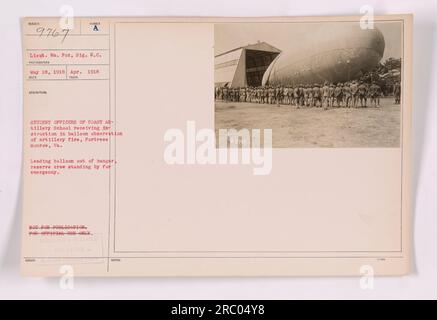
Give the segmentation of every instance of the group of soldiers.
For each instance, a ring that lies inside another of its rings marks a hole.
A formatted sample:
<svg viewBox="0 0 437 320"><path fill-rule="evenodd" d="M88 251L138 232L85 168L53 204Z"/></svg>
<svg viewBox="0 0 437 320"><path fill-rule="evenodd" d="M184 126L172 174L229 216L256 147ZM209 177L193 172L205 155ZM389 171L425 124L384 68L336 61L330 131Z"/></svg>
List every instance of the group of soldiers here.
<svg viewBox="0 0 437 320"><path fill-rule="evenodd" d="M348 82L335 84L326 82L322 85L318 84L307 85L283 86L270 86L248 87L235 88L219 87L215 87L215 99L230 102L248 102L255 103L274 104L278 105L282 104L296 106L297 108L306 107L327 108L338 107L344 107L348 108L355 107L366 107L370 99L370 106L376 107L380 107L380 98L383 94L380 86L374 82L370 84L360 81L350 81ZM395 103L400 103L400 84L396 82L393 92L395 96Z"/></svg>

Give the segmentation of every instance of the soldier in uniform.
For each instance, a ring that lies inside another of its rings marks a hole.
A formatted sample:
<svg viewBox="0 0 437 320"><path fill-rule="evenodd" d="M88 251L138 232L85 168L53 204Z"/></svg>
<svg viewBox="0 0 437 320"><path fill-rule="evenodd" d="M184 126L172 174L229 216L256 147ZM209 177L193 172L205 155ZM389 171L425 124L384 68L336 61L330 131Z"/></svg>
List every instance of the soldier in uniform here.
<svg viewBox="0 0 437 320"><path fill-rule="evenodd" d="M248 102L252 102L252 88L250 85L248 88L247 86L246 95L246 101Z"/></svg>
<svg viewBox="0 0 437 320"><path fill-rule="evenodd" d="M322 106L323 106L325 110L329 107L329 87L327 82L325 81L324 85L321 90L322 94Z"/></svg>
<svg viewBox="0 0 437 320"><path fill-rule="evenodd" d="M220 90L218 86L216 88L215 86L214 99L217 100L219 99L219 92Z"/></svg>
<svg viewBox="0 0 437 320"><path fill-rule="evenodd" d="M259 93L258 97L259 99L259 103L268 103L268 86L263 86L259 87Z"/></svg>
<svg viewBox="0 0 437 320"><path fill-rule="evenodd" d="M349 83L345 83L343 87L343 104L346 108L350 108L352 103L352 95L350 85Z"/></svg>
<svg viewBox="0 0 437 320"><path fill-rule="evenodd" d="M227 102L228 100L228 89L229 88L225 87L223 89L223 100Z"/></svg>
<svg viewBox="0 0 437 320"><path fill-rule="evenodd" d="M394 86L394 90L393 91L395 99L395 104L400 104L401 94L401 86L399 81L397 81Z"/></svg>
<svg viewBox="0 0 437 320"><path fill-rule="evenodd" d="M294 90L293 86L289 86L288 88L287 97L289 106L290 105L294 104L292 103L293 101L293 94Z"/></svg>
<svg viewBox="0 0 437 320"><path fill-rule="evenodd" d="M269 86L268 89L268 104L273 104L274 102L274 97L275 91L273 87Z"/></svg>
<svg viewBox="0 0 437 320"><path fill-rule="evenodd" d="M305 89L303 84L299 85L299 105L300 107L304 107L305 102L305 98L304 96L305 90L303 89Z"/></svg>
<svg viewBox="0 0 437 320"><path fill-rule="evenodd" d="M260 91L262 103L266 103L267 105L268 101L269 93L269 88L266 86L262 87L261 86L261 91Z"/></svg>
<svg viewBox="0 0 437 320"><path fill-rule="evenodd" d="M335 104L337 107L341 107L342 105L342 101L343 97L342 96L342 84L338 82L334 90L334 100Z"/></svg>
<svg viewBox="0 0 437 320"><path fill-rule="evenodd" d="M358 87L358 93L360 105L360 107L366 107L366 102L367 88L365 84L361 81Z"/></svg>
<svg viewBox="0 0 437 320"><path fill-rule="evenodd" d="M268 101L269 91L269 87L267 86L263 86L265 87L260 87L260 97L261 103L266 103L267 105Z"/></svg>
<svg viewBox="0 0 437 320"><path fill-rule="evenodd" d="M271 97L272 104L275 104L276 100L276 87L273 87L272 85L272 99Z"/></svg>
<svg viewBox="0 0 437 320"><path fill-rule="evenodd" d="M295 85L293 91L293 100L292 104L296 106L299 106L299 86L297 85Z"/></svg>
<svg viewBox="0 0 437 320"><path fill-rule="evenodd" d="M369 93L369 87L370 87L368 83L364 83L364 84L366 88L366 93L364 99L364 105L367 106L367 102Z"/></svg>
<svg viewBox="0 0 437 320"><path fill-rule="evenodd" d="M356 81L353 81L350 86L352 98L352 101L353 107L357 107L358 101L358 83L357 85Z"/></svg>
<svg viewBox="0 0 437 320"><path fill-rule="evenodd" d="M276 86L275 88L274 103L279 105L280 104L281 94L281 88L280 86Z"/></svg>
<svg viewBox="0 0 437 320"><path fill-rule="evenodd" d="M313 87L312 85L308 85L307 92L308 105L309 107L313 107L314 106L314 102Z"/></svg>
<svg viewBox="0 0 437 320"><path fill-rule="evenodd" d="M257 93L260 92L260 87L253 87L252 90L252 102L257 103L259 103L258 98L259 94Z"/></svg>
<svg viewBox="0 0 437 320"><path fill-rule="evenodd" d="M373 81L369 88L368 94L370 99L370 105L376 107L378 106L379 108L379 98L381 90L381 88L374 82Z"/></svg>
<svg viewBox="0 0 437 320"><path fill-rule="evenodd" d="M314 84L313 89L312 87L313 93L314 106L318 108L319 107L321 106L321 99L320 101L321 95L321 90L319 84Z"/></svg>
<svg viewBox="0 0 437 320"><path fill-rule="evenodd" d="M308 102L310 102L308 94L309 92L309 85L306 84L303 89L303 94L304 106L307 107L311 104Z"/></svg>
<svg viewBox="0 0 437 320"><path fill-rule="evenodd" d="M245 102L245 97L246 95L245 88L241 87L239 91L239 101L241 102Z"/></svg>
<svg viewBox="0 0 437 320"><path fill-rule="evenodd" d="M283 103L285 104L289 104L288 101L288 91L289 89L286 85L283 89Z"/></svg>
<svg viewBox="0 0 437 320"><path fill-rule="evenodd" d="M361 82L358 82L358 94L357 92L358 100L359 104L361 108L365 107L365 100L367 93L366 88L367 90L366 86L363 81L359 81Z"/></svg>
<svg viewBox="0 0 437 320"><path fill-rule="evenodd" d="M328 89L329 95L329 107L333 107L334 106L335 92L335 87L333 83L331 83L329 87L329 91Z"/></svg>

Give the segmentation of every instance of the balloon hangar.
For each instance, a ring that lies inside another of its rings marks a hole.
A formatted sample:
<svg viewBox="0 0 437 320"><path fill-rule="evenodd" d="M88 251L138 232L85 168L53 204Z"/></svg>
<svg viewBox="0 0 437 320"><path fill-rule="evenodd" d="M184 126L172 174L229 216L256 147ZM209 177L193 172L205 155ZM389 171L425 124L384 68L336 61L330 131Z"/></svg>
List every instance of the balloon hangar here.
<svg viewBox="0 0 437 320"><path fill-rule="evenodd" d="M310 34L303 43L296 43L296 47L282 51L265 42L260 42L231 50L215 56L215 86L238 87L269 85L288 85L322 83L326 81L332 83L343 82L356 79L378 65L383 56L385 47L384 35L377 29L362 29L357 25L343 27L333 24Z"/></svg>

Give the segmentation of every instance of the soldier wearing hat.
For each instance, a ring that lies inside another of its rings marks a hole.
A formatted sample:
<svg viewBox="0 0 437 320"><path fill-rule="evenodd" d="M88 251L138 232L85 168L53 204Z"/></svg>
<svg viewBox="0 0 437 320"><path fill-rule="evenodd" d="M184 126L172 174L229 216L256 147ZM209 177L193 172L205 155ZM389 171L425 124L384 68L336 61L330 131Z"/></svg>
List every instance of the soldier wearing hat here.
<svg viewBox="0 0 437 320"><path fill-rule="evenodd" d="M275 91L270 85L267 89L267 96L268 98L267 102L268 104L272 104L273 102L273 98L275 94Z"/></svg>
<svg viewBox="0 0 437 320"><path fill-rule="evenodd" d="M298 108L302 107L304 104L304 89L302 84L300 84L298 90Z"/></svg>
<svg viewBox="0 0 437 320"><path fill-rule="evenodd" d="M375 107L380 106L380 101L381 89L379 85L378 85L374 82L370 85L368 93L370 98L370 105Z"/></svg>
<svg viewBox="0 0 437 320"><path fill-rule="evenodd" d="M282 99L282 103L287 104L288 104L288 90L289 90L288 86L284 86L286 87L283 87L283 93L282 91L283 96Z"/></svg>
<svg viewBox="0 0 437 320"><path fill-rule="evenodd" d="M319 84L314 84L313 89L312 88L313 92L314 106L316 107L320 107L321 105L321 90Z"/></svg>
<svg viewBox="0 0 437 320"><path fill-rule="evenodd" d="M257 87L256 98L257 103L267 103L267 99L268 93L267 95L268 87L266 86L259 86L261 87Z"/></svg>
<svg viewBox="0 0 437 320"><path fill-rule="evenodd" d="M299 90L300 86L296 85L295 84L293 91L293 100L292 104L296 106L299 106Z"/></svg>
<svg viewBox="0 0 437 320"><path fill-rule="evenodd" d="M358 101L358 85L356 81L353 81L350 86L352 98L352 101L353 107L357 107Z"/></svg>
<svg viewBox="0 0 437 320"><path fill-rule="evenodd" d="M329 87L328 94L329 92L329 107L333 107L334 106L335 92L335 87L333 83L331 83Z"/></svg>
<svg viewBox="0 0 437 320"><path fill-rule="evenodd" d="M395 104L400 104L401 94L401 86L399 81L397 81L394 86L393 92L394 94L395 100Z"/></svg>
<svg viewBox="0 0 437 320"><path fill-rule="evenodd" d="M246 89L245 87L241 87L239 91L239 101L241 102L245 102L246 100Z"/></svg>
<svg viewBox="0 0 437 320"><path fill-rule="evenodd" d="M359 85L358 86L358 93L360 105L360 107L366 107L366 102L367 88L363 81L360 81Z"/></svg>
<svg viewBox="0 0 437 320"><path fill-rule="evenodd" d="M343 103L344 107L349 108L351 107L352 101L352 95L350 85L350 83L345 83L343 86Z"/></svg>
<svg viewBox="0 0 437 320"><path fill-rule="evenodd" d="M312 85L308 85L307 88L307 93L308 105L309 107L313 107L314 106L314 102L313 87Z"/></svg>
<svg viewBox="0 0 437 320"><path fill-rule="evenodd" d="M341 103L343 98L342 95L342 84L338 82L334 90L334 102L337 107L341 107Z"/></svg>
<svg viewBox="0 0 437 320"><path fill-rule="evenodd" d="M279 86L277 86L275 87L275 91L274 100L275 104L279 105L281 101L282 94L281 93L281 88L283 87Z"/></svg>
<svg viewBox="0 0 437 320"><path fill-rule="evenodd" d="M322 104L325 109L326 110L329 106L329 87L328 82L325 81L324 85L321 90L322 94Z"/></svg>

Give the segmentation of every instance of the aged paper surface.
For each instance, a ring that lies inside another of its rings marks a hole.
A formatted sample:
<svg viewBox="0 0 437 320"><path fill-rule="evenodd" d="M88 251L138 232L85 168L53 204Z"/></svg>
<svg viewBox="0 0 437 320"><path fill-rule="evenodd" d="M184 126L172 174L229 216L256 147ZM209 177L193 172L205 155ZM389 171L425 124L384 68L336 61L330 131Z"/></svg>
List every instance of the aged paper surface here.
<svg viewBox="0 0 437 320"><path fill-rule="evenodd" d="M29 276L58 276L68 271L85 276L276 276L361 275L371 272L377 275L404 275L410 271L410 173L411 143L412 15L375 16L374 25L360 25L360 17L274 18L128 18L119 17L27 18L22 19L24 72L24 124L22 274Z"/></svg>

